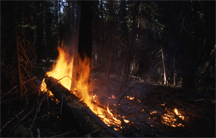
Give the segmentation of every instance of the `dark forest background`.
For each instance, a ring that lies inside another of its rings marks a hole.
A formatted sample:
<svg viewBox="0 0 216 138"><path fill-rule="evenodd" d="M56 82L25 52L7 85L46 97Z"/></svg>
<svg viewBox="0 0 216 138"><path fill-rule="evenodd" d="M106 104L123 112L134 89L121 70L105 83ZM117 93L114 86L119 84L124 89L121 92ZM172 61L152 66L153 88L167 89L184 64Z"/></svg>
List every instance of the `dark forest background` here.
<svg viewBox="0 0 216 138"><path fill-rule="evenodd" d="M103 70L103 71L127 74L124 80L128 82L128 75L156 78L162 80L164 84L172 84L177 85L179 79L183 78L183 86L193 88L195 87L214 87L215 61L215 2L203 1L194 1L176 2L172 1L166 2L154 1L93 1L91 7L93 12L92 35L92 68ZM75 42L75 36L77 11L78 7L76 1L64 1L25 1L13 2L13 7L11 2L1 2L1 62L12 67L15 60L15 40L14 33L16 29L19 44L22 45L22 52L25 52L29 57L28 61L32 63L48 57L56 60L58 54L57 47L64 45L71 47ZM205 86L201 86L198 84L204 84L205 81ZM26 58L21 55L20 58Z"/></svg>

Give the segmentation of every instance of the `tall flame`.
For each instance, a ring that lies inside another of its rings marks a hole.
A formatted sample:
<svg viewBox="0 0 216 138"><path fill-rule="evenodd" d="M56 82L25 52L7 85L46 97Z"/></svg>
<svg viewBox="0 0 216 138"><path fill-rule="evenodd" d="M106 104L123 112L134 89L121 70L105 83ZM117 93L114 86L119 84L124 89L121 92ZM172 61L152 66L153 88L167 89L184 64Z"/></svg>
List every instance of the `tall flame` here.
<svg viewBox="0 0 216 138"><path fill-rule="evenodd" d="M73 67L73 57L70 58L69 54L65 52L64 51L62 48L58 48L59 54L56 65L54 67L53 65L53 70L46 73L47 76L51 76L57 79L61 79L60 82L63 86L69 90L70 90L71 86L72 73ZM65 76L69 76L62 79L61 78Z"/></svg>
<svg viewBox="0 0 216 138"><path fill-rule="evenodd" d="M78 80L76 81L76 85L74 89L75 90L77 90L76 96L83 100L83 101L95 114L99 116L104 123L108 126L113 125L115 125L119 127L121 126L121 121L115 117L114 116L110 111L108 107L107 106L107 110L103 109L98 106L94 105L92 101L96 96L97 95L90 95L89 92L89 87L90 67L90 59L86 58L83 61L79 56L78 61L77 71L78 73ZM71 85L73 74L72 75L73 67L73 57L70 57L68 53L63 50L62 48L58 48L59 54L56 65L53 66L53 70L46 73L47 76L50 76L55 78L59 80L60 79L59 83L60 83L66 88L71 91ZM46 86L44 79L41 85L41 91L47 90ZM66 77L64 78L62 79L62 77Z"/></svg>

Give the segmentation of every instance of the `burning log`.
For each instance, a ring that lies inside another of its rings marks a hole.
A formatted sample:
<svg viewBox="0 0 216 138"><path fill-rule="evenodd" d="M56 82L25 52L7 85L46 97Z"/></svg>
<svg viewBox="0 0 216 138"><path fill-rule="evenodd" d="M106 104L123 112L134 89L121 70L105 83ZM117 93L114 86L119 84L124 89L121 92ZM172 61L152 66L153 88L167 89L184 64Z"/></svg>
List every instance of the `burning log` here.
<svg viewBox="0 0 216 138"><path fill-rule="evenodd" d="M96 136L108 137L112 136L119 137L123 137L123 136L114 130L106 126L103 121L100 120L98 116L97 116L86 106L81 102L79 98L78 98L74 95L67 89L63 86L61 84L57 83L59 81L51 77L46 77L45 82L47 84L47 88L52 91L53 95L60 101L63 108L63 109L67 110L67 111L72 117L73 122L76 127L77 125L78 131L82 134L84 131L86 135L87 134L91 134L95 133ZM99 131L95 131L97 130L101 130L100 133L102 135L99 135Z"/></svg>

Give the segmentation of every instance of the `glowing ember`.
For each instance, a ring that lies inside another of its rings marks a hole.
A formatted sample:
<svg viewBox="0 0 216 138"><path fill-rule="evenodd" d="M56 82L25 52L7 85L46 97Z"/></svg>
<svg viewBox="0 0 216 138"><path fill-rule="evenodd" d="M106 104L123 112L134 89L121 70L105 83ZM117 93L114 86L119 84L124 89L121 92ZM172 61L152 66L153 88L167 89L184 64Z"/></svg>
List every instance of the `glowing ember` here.
<svg viewBox="0 0 216 138"><path fill-rule="evenodd" d="M59 80L59 84L60 83L74 94L90 108L107 126L116 125L114 126L120 127L118 128L114 128L117 132L121 127L121 120L116 118L110 111L108 105L106 110L96 105L91 101L93 101L97 103L97 96L95 95L90 95L89 92L89 86L90 66L90 60L86 58L83 60L79 58L78 57L79 63L77 69L79 76L79 77L76 82L76 85L73 91L71 88L73 73L72 75L73 69L73 57L70 57L68 53L65 52L62 48L58 48L59 54L59 56L55 65L53 65L53 70L46 73L47 76L52 77ZM45 92L47 91L47 87L44 78L41 85L41 91ZM113 99L118 98L113 95L112 96ZM50 96L52 93L48 91ZM129 120L125 120L123 121L129 122ZM116 106L116 104L113 105Z"/></svg>
<svg viewBox="0 0 216 138"><path fill-rule="evenodd" d="M164 104L161 104L161 106L165 106L165 102Z"/></svg>
<svg viewBox="0 0 216 138"><path fill-rule="evenodd" d="M112 94L112 99L116 99L117 98L113 95Z"/></svg>
<svg viewBox="0 0 216 138"><path fill-rule="evenodd" d="M125 124L126 123L129 123L129 120L124 119Z"/></svg>
<svg viewBox="0 0 216 138"><path fill-rule="evenodd" d="M163 118L162 123L172 127L184 127L184 125L180 123L175 122L177 121L177 118L175 118L175 114L180 118L183 120L184 120L184 116L181 115L175 107L174 112L174 113L170 111L169 112L166 108L167 114L165 114L161 117Z"/></svg>
<svg viewBox="0 0 216 138"><path fill-rule="evenodd" d="M126 96L124 97L130 100L134 100L134 97Z"/></svg>
<svg viewBox="0 0 216 138"><path fill-rule="evenodd" d="M183 120L184 120L184 116L181 115L175 107L174 112L177 116Z"/></svg>
<svg viewBox="0 0 216 138"><path fill-rule="evenodd" d="M157 113L157 111L153 111L149 114L153 114Z"/></svg>

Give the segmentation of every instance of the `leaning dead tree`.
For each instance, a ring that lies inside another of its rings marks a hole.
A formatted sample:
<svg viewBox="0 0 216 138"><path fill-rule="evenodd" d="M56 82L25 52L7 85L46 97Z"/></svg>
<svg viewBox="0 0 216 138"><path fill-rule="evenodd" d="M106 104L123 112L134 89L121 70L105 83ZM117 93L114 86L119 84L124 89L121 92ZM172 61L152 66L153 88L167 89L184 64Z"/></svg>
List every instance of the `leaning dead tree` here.
<svg viewBox="0 0 216 138"><path fill-rule="evenodd" d="M59 81L51 77L46 77L45 81L47 85L47 86L52 92L57 99L61 102L61 106L63 110L65 110L71 115L73 123L74 123L80 133L91 134L94 136L99 136L99 132L103 137L108 137L112 136L117 137L123 137L122 135L115 131L113 129L106 126L85 104L81 102L79 98L78 98L74 95L67 89L57 82Z"/></svg>

